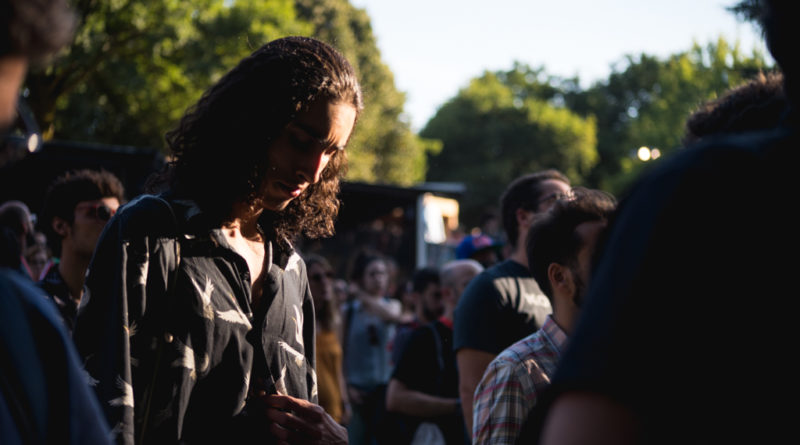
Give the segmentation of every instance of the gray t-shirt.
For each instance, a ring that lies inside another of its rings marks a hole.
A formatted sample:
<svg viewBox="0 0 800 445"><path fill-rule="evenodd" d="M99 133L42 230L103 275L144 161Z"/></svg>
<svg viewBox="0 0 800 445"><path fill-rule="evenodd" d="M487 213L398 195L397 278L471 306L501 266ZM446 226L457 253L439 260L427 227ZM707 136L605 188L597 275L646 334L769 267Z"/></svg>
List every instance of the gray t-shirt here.
<svg viewBox="0 0 800 445"><path fill-rule="evenodd" d="M520 339L529 335L540 328L548 314L552 313L551 304L525 266L511 260L506 260L486 270L473 279L462 295L455 310L454 333L454 350L469 348L496 354Z"/></svg>

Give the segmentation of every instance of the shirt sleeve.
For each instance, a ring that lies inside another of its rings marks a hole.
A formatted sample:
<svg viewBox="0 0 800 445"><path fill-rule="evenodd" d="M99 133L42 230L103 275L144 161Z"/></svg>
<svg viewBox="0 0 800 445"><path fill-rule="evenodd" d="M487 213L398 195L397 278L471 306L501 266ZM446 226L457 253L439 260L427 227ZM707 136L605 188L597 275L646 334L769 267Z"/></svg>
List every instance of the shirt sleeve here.
<svg viewBox="0 0 800 445"><path fill-rule="evenodd" d="M430 383L432 383L432 377L437 375L438 370L431 367L436 364L436 356L434 340L431 329L427 326L415 329L411 335L392 374L392 378L397 379L411 389L428 393L431 393Z"/></svg>
<svg viewBox="0 0 800 445"><path fill-rule="evenodd" d="M513 444L524 422L537 399L537 393L527 369L522 363L506 360L501 356L491 362L475 391L473 399L473 445Z"/></svg>
<svg viewBox="0 0 800 445"><path fill-rule="evenodd" d="M158 312L157 307L164 299L147 298L149 294L165 295L169 277L168 269L175 264L174 252L154 249L153 239L144 233L156 221L163 221L148 204L140 208L123 209L106 227L99 241L87 274L86 286L79 310L74 339L108 421L120 443L133 444L135 435L135 400L141 402L146 394L145 384L134 385L134 372L152 374L157 339L145 329L144 312ZM148 351L143 355L134 357L133 351ZM169 230L172 224L165 224L165 230ZM141 406L142 412L149 408Z"/></svg>
<svg viewBox="0 0 800 445"><path fill-rule="evenodd" d="M502 332L504 327L499 325L501 309L501 296L495 287L490 276L484 272L473 280L464 292L463 296L459 299L454 318L454 342L453 346L456 351L462 348L474 349L496 354L502 351L503 347L499 343L498 335Z"/></svg>

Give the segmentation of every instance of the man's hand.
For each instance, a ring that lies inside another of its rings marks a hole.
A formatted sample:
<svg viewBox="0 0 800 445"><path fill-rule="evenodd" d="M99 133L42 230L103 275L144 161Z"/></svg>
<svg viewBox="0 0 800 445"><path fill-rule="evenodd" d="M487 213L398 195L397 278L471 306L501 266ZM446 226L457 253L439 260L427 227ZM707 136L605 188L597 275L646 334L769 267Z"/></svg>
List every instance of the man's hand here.
<svg viewBox="0 0 800 445"><path fill-rule="evenodd" d="M347 430L335 421L319 406L304 400L285 395L269 395L262 398L267 408L267 416L272 422L269 430L279 439L279 443L292 444L348 444Z"/></svg>

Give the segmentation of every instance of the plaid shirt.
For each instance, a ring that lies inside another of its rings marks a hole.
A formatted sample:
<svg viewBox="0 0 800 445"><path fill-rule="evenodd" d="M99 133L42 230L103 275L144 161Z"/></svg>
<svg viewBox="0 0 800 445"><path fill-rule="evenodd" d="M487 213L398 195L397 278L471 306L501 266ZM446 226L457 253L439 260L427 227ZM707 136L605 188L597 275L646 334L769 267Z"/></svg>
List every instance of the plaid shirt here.
<svg viewBox="0 0 800 445"><path fill-rule="evenodd" d="M514 444L524 421L536 403L538 394L549 384L565 346L567 335L548 315L541 329L512 345L495 358L487 368L481 381L476 388L473 401L473 444Z"/></svg>

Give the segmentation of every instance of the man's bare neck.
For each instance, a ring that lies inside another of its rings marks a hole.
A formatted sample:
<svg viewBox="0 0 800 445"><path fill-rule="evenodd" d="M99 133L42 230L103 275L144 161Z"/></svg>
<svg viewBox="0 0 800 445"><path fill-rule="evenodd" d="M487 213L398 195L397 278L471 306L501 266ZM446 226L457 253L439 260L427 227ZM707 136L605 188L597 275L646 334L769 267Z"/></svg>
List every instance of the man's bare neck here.
<svg viewBox="0 0 800 445"><path fill-rule="evenodd" d="M62 250L62 255L58 266L58 270L68 289L72 298L79 303L82 296L86 272L91 258L85 258L68 250Z"/></svg>

